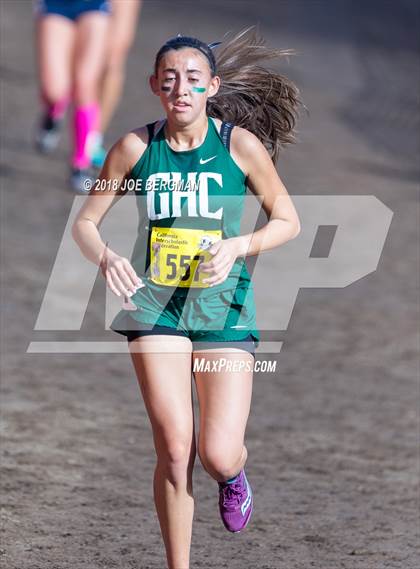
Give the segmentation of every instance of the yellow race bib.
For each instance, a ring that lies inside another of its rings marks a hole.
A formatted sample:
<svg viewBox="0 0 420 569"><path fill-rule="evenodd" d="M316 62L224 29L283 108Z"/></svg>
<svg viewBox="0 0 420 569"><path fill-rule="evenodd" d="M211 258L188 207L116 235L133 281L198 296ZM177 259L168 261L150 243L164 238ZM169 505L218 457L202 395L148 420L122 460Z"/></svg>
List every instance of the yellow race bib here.
<svg viewBox="0 0 420 569"><path fill-rule="evenodd" d="M209 287L208 283L202 283L203 279L210 275L196 270L201 262L208 262L213 256L207 251L214 243L222 238L222 230L209 230L159 227L153 226L150 242L150 262L151 280L160 285L197 288Z"/></svg>

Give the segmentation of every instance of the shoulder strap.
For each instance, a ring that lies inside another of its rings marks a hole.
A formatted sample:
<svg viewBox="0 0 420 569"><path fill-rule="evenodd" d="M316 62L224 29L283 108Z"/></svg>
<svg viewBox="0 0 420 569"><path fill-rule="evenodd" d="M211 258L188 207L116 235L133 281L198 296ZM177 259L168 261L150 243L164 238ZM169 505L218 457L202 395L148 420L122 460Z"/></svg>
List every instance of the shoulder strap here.
<svg viewBox="0 0 420 569"><path fill-rule="evenodd" d="M154 123L149 123L145 126L147 126L148 134L148 146L150 145L154 135L154 129L157 122L157 121L152 122Z"/></svg>
<svg viewBox="0 0 420 569"><path fill-rule="evenodd" d="M230 153L230 143L231 133L234 126L232 123L226 122L222 122L220 133L222 140L223 144Z"/></svg>
<svg viewBox="0 0 420 569"><path fill-rule="evenodd" d="M148 146L150 145L153 139L158 133L164 125L166 121L164 119L160 120L158 120L147 124L148 136ZM159 122L156 132L155 131L157 122L158 124Z"/></svg>

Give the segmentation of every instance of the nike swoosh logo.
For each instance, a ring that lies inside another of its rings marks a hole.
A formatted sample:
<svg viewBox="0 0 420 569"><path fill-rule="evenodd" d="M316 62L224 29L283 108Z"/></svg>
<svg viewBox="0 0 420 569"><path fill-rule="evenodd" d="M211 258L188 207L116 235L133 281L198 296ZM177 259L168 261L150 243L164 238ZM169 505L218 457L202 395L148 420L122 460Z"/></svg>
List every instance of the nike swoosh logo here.
<svg viewBox="0 0 420 569"><path fill-rule="evenodd" d="M204 164L214 159L218 155L216 155L212 157L204 160L201 157L200 160L200 164Z"/></svg>

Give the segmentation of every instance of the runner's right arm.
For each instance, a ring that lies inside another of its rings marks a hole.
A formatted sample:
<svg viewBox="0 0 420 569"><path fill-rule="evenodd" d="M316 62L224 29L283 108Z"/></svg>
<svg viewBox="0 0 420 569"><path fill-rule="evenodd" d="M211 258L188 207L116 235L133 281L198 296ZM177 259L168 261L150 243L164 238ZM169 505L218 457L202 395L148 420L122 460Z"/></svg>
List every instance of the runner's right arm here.
<svg viewBox="0 0 420 569"><path fill-rule="evenodd" d="M72 234L82 253L87 259L101 267L109 287L117 296L126 295L130 296L141 282L129 261L107 247L100 236L99 227L102 220L114 203L124 194L120 191L114 191L113 186L114 180L118 181L119 188L147 147L147 128L142 128L129 133L120 139L111 149L99 176L98 181L89 193L72 226ZM100 185L101 180L109 181L112 183Z"/></svg>

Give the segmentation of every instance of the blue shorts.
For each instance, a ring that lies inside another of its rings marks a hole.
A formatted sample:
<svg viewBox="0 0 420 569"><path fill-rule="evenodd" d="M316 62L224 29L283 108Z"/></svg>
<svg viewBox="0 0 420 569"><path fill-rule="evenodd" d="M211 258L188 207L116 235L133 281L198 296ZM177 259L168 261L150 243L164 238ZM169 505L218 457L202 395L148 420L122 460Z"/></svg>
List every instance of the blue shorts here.
<svg viewBox="0 0 420 569"><path fill-rule="evenodd" d="M76 21L78 17L88 12L97 11L108 14L110 13L111 9L109 0L38 0L35 5L36 13L39 15L44 15L53 14L65 17L72 21Z"/></svg>

